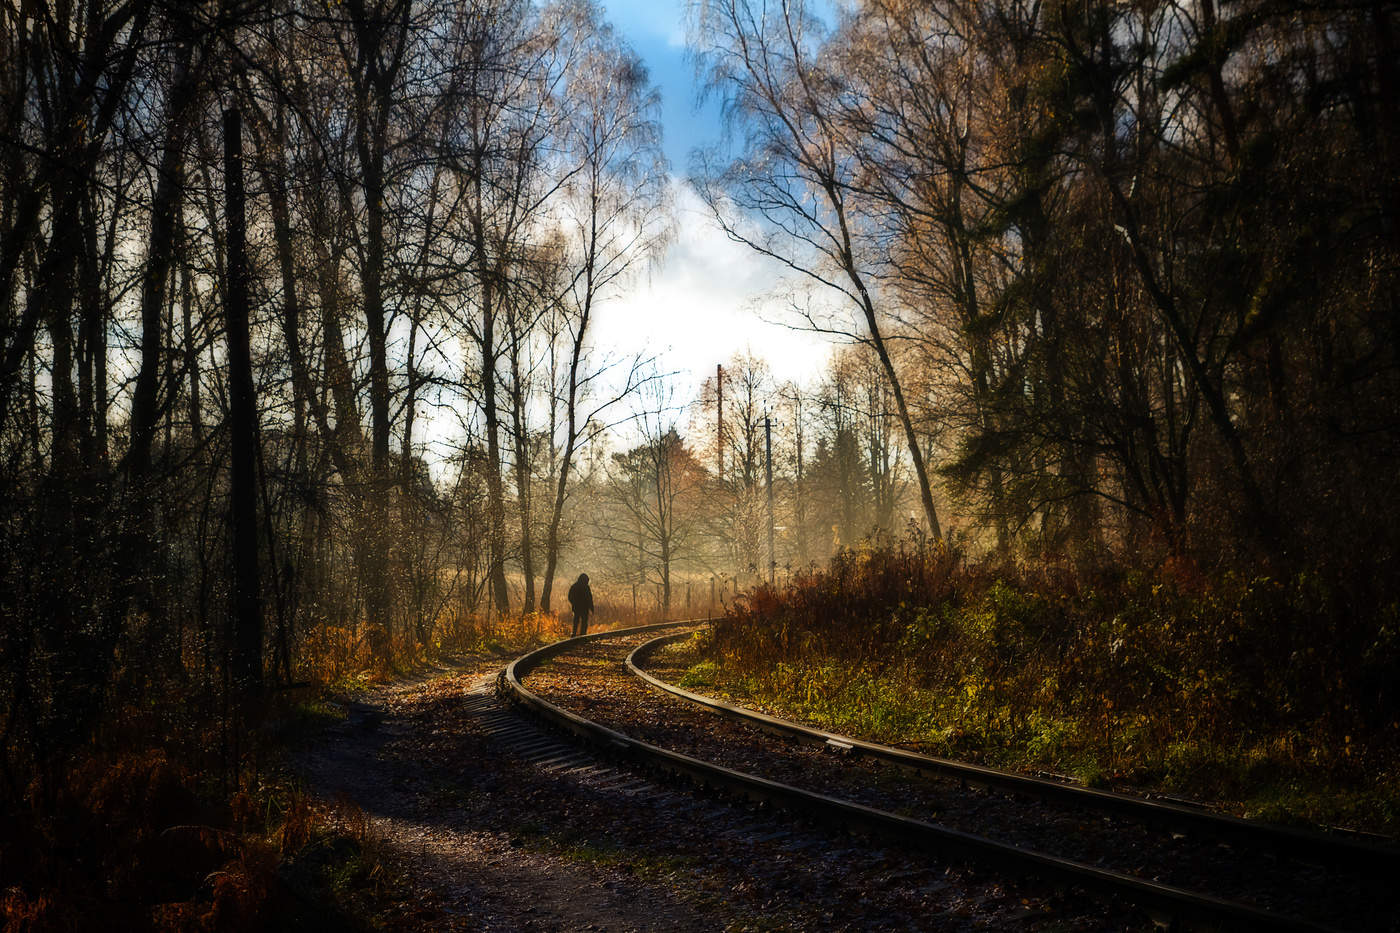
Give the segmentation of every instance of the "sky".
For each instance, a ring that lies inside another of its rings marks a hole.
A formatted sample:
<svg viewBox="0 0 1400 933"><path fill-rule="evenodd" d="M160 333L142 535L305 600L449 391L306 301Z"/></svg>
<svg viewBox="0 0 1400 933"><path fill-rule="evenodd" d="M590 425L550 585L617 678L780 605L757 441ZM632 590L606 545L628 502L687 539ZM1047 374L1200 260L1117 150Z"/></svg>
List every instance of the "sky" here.
<svg viewBox="0 0 1400 933"><path fill-rule="evenodd" d="M748 350L767 359L778 379L809 382L820 373L833 345L825 338L782 325L781 320L792 320L779 300L769 297L779 283L780 271L775 264L727 237L709 217L706 207L684 181L692 149L717 144L722 134L718 103L698 101L699 82L685 46L685 0L601 0L615 29L644 60L661 95L664 148L671 167L678 235L664 259L645 277L633 283L624 294L601 303L594 333L596 344L615 354L652 353L663 371L677 372L676 401L693 399L703 378L737 351Z"/></svg>

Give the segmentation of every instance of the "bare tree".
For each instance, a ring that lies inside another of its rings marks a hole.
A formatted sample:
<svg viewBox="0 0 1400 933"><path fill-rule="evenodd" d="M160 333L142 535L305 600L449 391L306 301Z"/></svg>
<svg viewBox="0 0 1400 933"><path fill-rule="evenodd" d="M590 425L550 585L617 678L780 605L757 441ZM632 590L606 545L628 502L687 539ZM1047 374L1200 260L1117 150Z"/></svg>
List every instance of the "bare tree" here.
<svg viewBox="0 0 1400 933"><path fill-rule="evenodd" d="M661 587L661 614L670 615L673 573L676 565L689 557L700 527L705 470L677 431L678 412L665 386L652 381L639 400L635 423L642 440L627 452L614 454L609 485L612 501L620 507L622 519L606 532L616 551L625 552L635 544L642 584L653 578Z"/></svg>
<svg viewBox="0 0 1400 933"><path fill-rule="evenodd" d="M874 348L893 393L930 533L941 538L941 529L919 438L887 340L888 317L876 306L879 296L855 206L855 161L852 138L839 121L844 84L823 56L822 28L800 2L771 7L742 0L726 0L702 6L698 24L711 86L724 97L726 113L744 129L744 154L722 169L708 165L695 182L727 234L849 301L860 317L863 328L859 336ZM766 226L756 230L730 215L730 204L755 216Z"/></svg>
<svg viewBox="0 0 1400 933"><path fill-rule="evenodd" d="M589 334L596 301L613 293L664 246L671 231L663 182L666 166L660 151L656 116L660 101L638 56L602 22L598 7L581 2L571 9L586 42L569 81L567 140L570 154L579 167L565 188L562 228L565 232L572 274L566 294L560 297L562 336L567 342L565 373L558 391L564 413L557 466L551 475L553 496L545 544L546 564L540 606L549 610L560 545L559 532L568 492L574 456L588 425L637 384L638 368L634 361L619 393L586 413L580 411L591 384L603 373L600 364L589 370Z"/></svg>

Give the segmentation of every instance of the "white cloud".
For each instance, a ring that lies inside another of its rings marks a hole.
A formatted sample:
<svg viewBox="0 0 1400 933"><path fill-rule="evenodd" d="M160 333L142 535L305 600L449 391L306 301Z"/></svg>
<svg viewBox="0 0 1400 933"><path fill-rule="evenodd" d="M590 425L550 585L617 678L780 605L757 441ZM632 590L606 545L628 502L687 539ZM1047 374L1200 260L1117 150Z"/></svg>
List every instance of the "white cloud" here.
<svg viewBox="0 0 1400 933"><path fill-rule="evenodd" d="M691 398L704 378L737 351L748 349L768 360L777 379L808 382L820 372L834 345L826 337L784 326L776 321L794 320L784 301L773 293L781 288L782 270L777 264L727 237L689 186L678 183L674 192L678 215L677 238L657 269L637 282L624 294L599 304L593 344L610 354L630 354L643 351L657 356L661 369L678 371L677 401Z"/></svg>

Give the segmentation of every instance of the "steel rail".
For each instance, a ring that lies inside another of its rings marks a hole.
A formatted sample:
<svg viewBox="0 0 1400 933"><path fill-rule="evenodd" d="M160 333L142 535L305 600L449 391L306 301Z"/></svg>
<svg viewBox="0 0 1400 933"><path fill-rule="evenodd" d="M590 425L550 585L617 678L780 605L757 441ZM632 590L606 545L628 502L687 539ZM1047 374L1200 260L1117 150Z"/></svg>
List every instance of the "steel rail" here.
<svg viewBox="0 0 1400 933"><path fill-rule="evenodd" d="M516 658L500 673L500 688L523 707L558 728L639 765L683 778L703 788L712 788L755 801L768 803L815 819L937 853L1121 897L1150 910L1237 929L1277 931L1331 931L1335 928L1030 850L748 774L645 743L569 711L533 693L522 681L538 665L583 643L696 622L674 622L635 627L562 640Z"/></svg>
<svg viewBox="0 0 1400 933"><path fill-rule="evenodd" d="M1344 866L1381 877L1400 877L1400 848L1351 839L1310 830L1266 824L1195 807L1074 785L927 755L814 728L690 691L652 675L641 667L648 657L666 644L689 636L689 632L658 637L637 647L625 660L629 671L656 689L724 717L746 721L766 731L853 752L910 770L1064 802L1149 823L1267 847L1312 861Z"/></svg>

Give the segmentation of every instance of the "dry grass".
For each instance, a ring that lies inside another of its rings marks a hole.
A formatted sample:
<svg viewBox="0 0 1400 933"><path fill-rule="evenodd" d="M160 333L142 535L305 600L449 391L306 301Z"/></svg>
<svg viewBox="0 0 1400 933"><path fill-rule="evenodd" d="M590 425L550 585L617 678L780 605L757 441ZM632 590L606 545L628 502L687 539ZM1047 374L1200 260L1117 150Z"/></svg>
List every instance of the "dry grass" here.
<svg viewBox="0 0 1400 933"><path fill-rule="evenodd" d="M690 675L835 728L917 745L935 753L1006 766L1074 773L1090 783L1125 781L1234 803L1258 815L1344 823L1394 833L1400 825L1400 607L1366 605L1341 581L1310 571L1285 577L1212 575L1172 564L1148 573L1109 569L1076 574L1062 568L967 565L942 548L868 549L844 553L824 572L798 577L787 588L759 588L735 606L709 639L705 666Z"/></svg>

